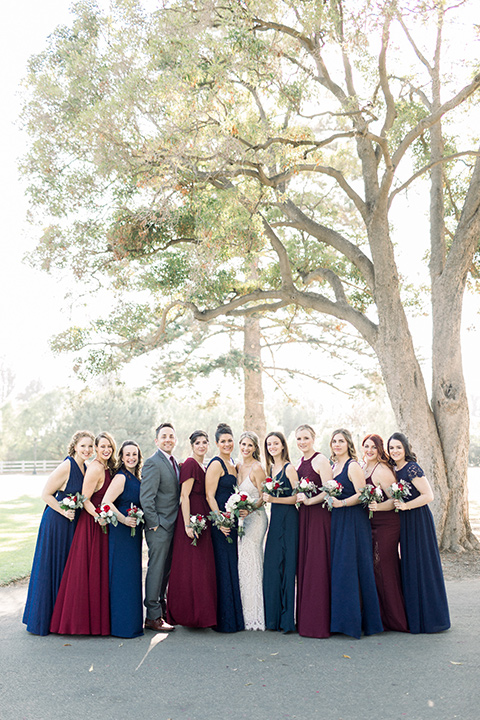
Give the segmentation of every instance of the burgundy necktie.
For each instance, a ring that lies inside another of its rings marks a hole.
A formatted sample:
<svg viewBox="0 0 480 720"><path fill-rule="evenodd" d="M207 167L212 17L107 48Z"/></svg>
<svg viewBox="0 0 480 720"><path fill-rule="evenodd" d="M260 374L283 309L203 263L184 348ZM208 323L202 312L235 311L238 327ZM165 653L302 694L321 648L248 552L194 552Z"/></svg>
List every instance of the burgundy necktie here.
<svg viewBox="0 0 480 720"><path fill-rule="evenodd" d="M176 477L178 478L177 471L177 469L174 457L171 454L170 456L170 460L172 464L174 471Z"/></svg>

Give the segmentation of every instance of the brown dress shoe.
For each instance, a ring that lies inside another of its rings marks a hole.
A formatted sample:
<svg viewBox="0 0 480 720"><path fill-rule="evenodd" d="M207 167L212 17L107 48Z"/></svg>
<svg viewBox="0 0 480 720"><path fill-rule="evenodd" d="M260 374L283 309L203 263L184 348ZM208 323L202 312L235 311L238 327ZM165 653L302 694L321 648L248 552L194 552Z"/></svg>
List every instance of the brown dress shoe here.
<svg viewBox="0 0 480 720"><path fill-rule="evenodd" d="M175 626L169 624L160 617L154 620L149 618L145 618L145 625L144 623L145 628L153 630L159 632L170 632L175 630Z"/></svg>

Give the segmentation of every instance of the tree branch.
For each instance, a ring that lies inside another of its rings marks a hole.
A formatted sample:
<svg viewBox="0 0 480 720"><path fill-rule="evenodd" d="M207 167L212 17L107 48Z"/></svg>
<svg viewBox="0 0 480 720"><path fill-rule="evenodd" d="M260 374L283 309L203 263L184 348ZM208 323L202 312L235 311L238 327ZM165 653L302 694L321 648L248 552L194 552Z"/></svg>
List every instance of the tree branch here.
<svg viewBox="0 0 480 720"><path fill-rule="evenodd" d="M402 17L400 13L397 14L397 19L400 25L404 31L415 53L420 61L424 64L428 71L430 75L432 75L433 69L429 62L421 52L415 42L404 22Z"/></svg>
<svg viewBox="0 0 480 720"><path fill-rule="evenodd" d="M348 301L344 291L343 285L338 275L328 268L317 268L309 273L301 273L300 275L305 285L307 286L316 280L325 280L330 284L334 292L337 302L341 303L344 302L348 304Z"/></svg>
<svg viewBox="0 0 480 720"><path fill-rule="evenodd" d="M280 204L286 215L312 236L317 238L320 241L336 249L355 265L362 274L368 286L373 294L375 285L374 270L372 262L355 244L350 242L339 233L324 226L311 219L289 199L285 202Z"/></svg>
<svg viewBox="0 0 480 720"><path fill-rule="evenodd" d="M263 224L265 232L271 244L279 259L280 271L282 282L282 289L288 294L293 294L294 290L295 290L290 262L287 252L284 246L263 215L260 214Z"/></svg>
<svg viewBox="0 0 480 720"><path fill-rule="evenodd" d="M384 23L382 34L382 43L379 58L379 74L382 90L386 104L386 113L384 123L380 134L384 139L388 132L392 127L397 114L396 112L394 99L390 89L386 67L386 56L389 40L389 33L391 21L391 15L388 13Z"/></svg>
<svg viewBox="0 0 480 720"><path fill-rule="evenodd" d="M308 140L295 140L278 136L276 137L268 138L264 143L255 145L250 145L250 149L255 151L269 148L272 144L277 143L287 145L292 147L311 146L310 152L323 147L340 138L350 138L355 136L355 131L350 131L340 132L332 135L328 138L322 141Z"/></svg>
<svg viewBox="0 0 480 720"><path fill-rule="evenodd" d="M271 368L262 364L262 370L267 371L280 372L284 372L288 374L293 374L313 380L316 382L324 384L334 389L348 397L352 397L352 393L342 390L335 385L315 375L298 370L297 369L293 370L289 368L285 368L276 366L271 367Z"/></svg>
<svg viewBox="0 0 480 720"><path fill-rule="evenodd" d="M419 170L400 186L394 190L392 192L389 197L389 205L390 207L395 196L407 188L412 182L438 164L448 162L464 156L480 156L480 151L475 151L462 151L439 159L430 163Z"/></svg>
<svg viewBox="0 0 480 720"><path fill-rule="evenodd" d="M392 158L393 166L396 168L405 153L412 143L423 133L442 118L445 114L459 105L479 89L480 85L480 74L477 74L474 78L473 82L466 86L450 100L441 105L439 109L420 121L404 138L395 152Z"/></svg>

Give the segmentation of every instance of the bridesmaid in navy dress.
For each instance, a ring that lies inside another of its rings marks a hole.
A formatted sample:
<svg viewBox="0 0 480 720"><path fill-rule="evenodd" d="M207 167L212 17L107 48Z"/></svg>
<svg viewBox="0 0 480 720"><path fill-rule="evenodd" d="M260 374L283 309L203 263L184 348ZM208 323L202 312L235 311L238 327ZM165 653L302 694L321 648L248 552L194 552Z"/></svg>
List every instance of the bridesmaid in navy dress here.
<svg viewBox="0 0 480 720"><path fill-rule="evenodd" d="M364 473L356 460L356 452L351 435L348 430L340 429L333 433L330 444L334 464L333 476L343 487L340 496L332 499L331 548L332 573L331 620L331 631L345 634L359 639L363 630L365 636L383 631L374 574L371 530L367 511L359 503L359 494L365 483Z"/></svg>
<svg viewBox="0 0 480 720"><path fill-rule="evenodd" d="M421 468L416 462L416 458L405 435L401 433L394 433L389 439L387 445L388 454L395 464L396 480L406 484L411 494L404 500L394 500L395 507L401 512L400 546L401 550L401 572L406 611L410 633L433 633L447 630L450 626L449 610L433 517L428 505L433 499L433 491Z"/></svg>
<svg viewBox="0 0 480 720"><path fill-rule="evenodd" d="M241 601L238 571L237 531L236 526L228 529L212 527L212 538L215 561L217 585L217 619L216 630L220 632L236 632L244 629L244 622ZM233 435L229 426L225 424L219 424L215 434L216 443L219 451L218 455L211 460L207 468L205 483L207 500L212 512L225 511L225 504L233 492L237 482L237 478L235 466L231 459L231 454L234 446ZM227 535L234 541L228 544Z"/></svg>
<svg viewBox="0 0 480 720"><path fill-rule="evenodd" d="M288 447L284 435L280 432L273 432L268 434L265 440L265 452L268 474L280 483L282 494L278 497L263 493L263 501L271 505L270 523L265 546L264 569L264 579L265 623L266 629L286 632L295 632L295 579L297 566L299 515L295 506L296 499L292 492L298 482L298 475L290 461Z"/></svg>
<svg viewBox="0 0 480 720"><path fill-rule="evenodd" d="M73 436L68 451L68 456L50 475L42 493L42 498L47 506L44 511L40 524L23 619L29 632L39 635L48 635L50 628L50 623L56 598L72 541L80 511L60 509L60 502L66 495L81 492L86 467L85 463L91 456L93 452L94 437L89 431L78 431Z"/></svg>
<svg viewBox="0 0 480 720"><path fill-rule="evenodd" d="M117 516L118 522L117 526L109 525L109 580L110 602L110 634L121 638L133 638L143 635L142 568L142 539L143 531L141 523L137 528L136 520L127 515L132 504L140 508L140 473L142 465L142 453L137 443L128 439L122 445L119 452L118 469L103 498L103 503L109 505ZM135 536L131 536L131 528L135 528Z"/></svg>
<svg viewBox="0 0 480 720"><path fill-rule="evenodd" d="M300 425L295 432L298 447L304 456L297 469L299 478L307 478L317 486L317 494L308 499L302 492L297 495L297 502L301 502L299 510L299 542L297 584L297 628L300 635L306 637L325 638L330 636L330 550L331 514L326 507L322 507L325 493L318 493L319 488L332 478L332 468L327 458L322 454L314 450L315 432L310 425Z"/></svg>
<svg viewBox="0 0 480 720"><path fill-rule="evenodd" d="M401 580L399 551L400 531L400 516L394 510L394 502L389 489L396 477L385 452L382 438L376 434L368 434L361 443L364 456L363 468L366 482L380 489L383 500L371 502L368 507L373 514L371 520L375 578L384 630L408 632L408 627L404 604Z"/></svg>

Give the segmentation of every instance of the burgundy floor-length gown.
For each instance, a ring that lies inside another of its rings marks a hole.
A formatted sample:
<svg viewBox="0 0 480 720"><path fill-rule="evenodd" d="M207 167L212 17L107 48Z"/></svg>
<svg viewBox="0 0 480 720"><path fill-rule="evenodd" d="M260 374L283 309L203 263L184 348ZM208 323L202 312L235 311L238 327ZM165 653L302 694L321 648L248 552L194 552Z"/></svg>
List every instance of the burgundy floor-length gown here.
<svg viewBox="0 0 480 720"><path fill-rule="evenodd" d="M299 539L297 577L297 628L300 635L306 637L325 638L330 636L330 597L331 593L330 572L330 537L331 513L319 503L311 506L299 505ZM311 458L302 460L298 468L298 478L307 478L319 488L324 484L312 466L312 460L320 453L315 453Z"/></svg>
<svg viewBox="0 0 480 720"><path fill-rule="evenodd" d="M375 511L371 519L373 547L374 571L382 623L385 630L408 632L408 625L405 610L402 588L399 551L400 533L400 520L399 513L392 511ZM372 478L373 471L366 481L374 485ZM384 500L388 499L382 489Z"/></svg>
<svg viewBox="0 0 480 720"><path fill-rule="evenodd" d="M192 545L192 540L186 535L183 515L180 507L174 532L172 563L167 594L167 619L168 623L200 628L214 627L217 623L217 593L215 564L210 525L209 523L198 539L196 547ZM199 514L206 517L210 511L205 494L205 471L194 458L188 458L182 465L180 473L180 484L193 477L194 482L190 496L190 515Z"/></svg>
<svg viewBox="0 0 480 720"><path fill-rule="evenodd" d="M101 527L86 510L82 510L75 533L53 612L50 631L54 633L72 635L110 635L109 587L109 557L108 534L103 532ZM104 485L92 495L91 502L96 508L100 505L111 480L109 470L106 468Z"/></svg>

